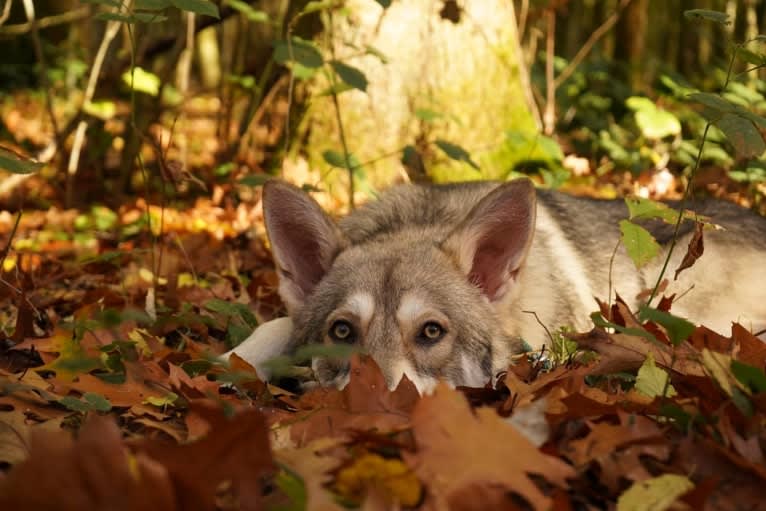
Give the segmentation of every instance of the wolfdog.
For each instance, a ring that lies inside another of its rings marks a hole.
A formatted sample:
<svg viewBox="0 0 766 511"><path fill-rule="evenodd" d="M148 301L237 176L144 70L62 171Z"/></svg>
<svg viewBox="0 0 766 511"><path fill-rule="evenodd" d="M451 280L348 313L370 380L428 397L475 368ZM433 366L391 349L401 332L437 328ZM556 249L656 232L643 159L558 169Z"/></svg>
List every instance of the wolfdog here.
<svg viewBox="0 0 766 511"><path fill-rule="evenodd" d="M274 180L266 183L263 193L264 218L279 277L279 291L290 317L262 326L234 351L258 366L267 358L310 343L348 343L373 356L391 388L405 375L423 392L442 379L453 385L482 386L508 366L511 356L526 347L538 350L548 339L544 330L567 326L580 330L589 329L590 313L598 308L593 297L607 298L612 285L631 307L637 305L639 293L653 286L673 234L673 226L653 222L646 226L663 248L657 260L637 270L622 246L612 256L620 236L618 222L629 214L624 201L579 198L553 191L537 190L529 179L519 179L503 183L481 182L430 186L399 185L335 223L308 194L287 183ZM724 201L706 200L689 206L697 212L709 216L725 229L706 231L704 256L664 292L683 294L673 304L673 313L723 332L733 319L756 331L766 326L766 282L761 280L766 268L766 219ZM319 383L342 385L348 380L348 361L316 357L312 365ZM694 226L683 224L670 267L678 267Z"/></svg>

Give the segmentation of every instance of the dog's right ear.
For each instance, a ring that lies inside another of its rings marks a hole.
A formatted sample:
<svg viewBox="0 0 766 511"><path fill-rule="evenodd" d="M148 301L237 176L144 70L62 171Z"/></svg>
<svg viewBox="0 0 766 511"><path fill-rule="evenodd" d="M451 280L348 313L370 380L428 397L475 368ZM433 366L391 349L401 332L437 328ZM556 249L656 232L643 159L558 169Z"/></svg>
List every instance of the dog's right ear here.
<svg viewBox="0 0 766 511"><path fill-rule="evenodd" d="M270 180L263 187L263 207L265 223L279 277L279 292L291 316L301 308L306 298L326 273L338 253L344 246L343 237L333 221L309 195L298 188L282 181Z"/></svg>

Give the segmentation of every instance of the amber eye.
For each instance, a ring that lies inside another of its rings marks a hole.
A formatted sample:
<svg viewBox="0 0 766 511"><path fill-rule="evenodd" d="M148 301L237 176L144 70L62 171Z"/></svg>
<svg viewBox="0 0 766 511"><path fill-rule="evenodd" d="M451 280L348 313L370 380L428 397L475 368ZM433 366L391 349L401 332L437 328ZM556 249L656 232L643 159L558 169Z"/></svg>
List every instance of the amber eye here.
<svg viewBox="0 0 766 511"><path fill-rule="evenodd" d="M443 327L439 324L435 322L426 322L417 336L417 341L422 344L433 344L440 340L444 335L446 333Z"/></svg>
<svg viewBox="0 0 766 511"><path fill-rule="evenodd" d="M335 342L349 343L354 341L354 330L352 325L347 320L337 320L332 323L329 333L331 339Z"/></svg>

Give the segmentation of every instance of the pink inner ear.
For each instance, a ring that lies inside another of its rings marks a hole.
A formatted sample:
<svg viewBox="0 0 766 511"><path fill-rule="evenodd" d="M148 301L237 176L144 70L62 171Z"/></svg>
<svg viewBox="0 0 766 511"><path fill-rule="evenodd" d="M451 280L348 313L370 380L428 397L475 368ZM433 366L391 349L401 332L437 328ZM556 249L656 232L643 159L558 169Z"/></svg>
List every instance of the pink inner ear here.
<svg viewBox="0 0 766 511"><path fill-rule="evenodd" d="M470 259L464 263L464 268L470 264L470 268L467 272L469 281L479 287L489 300L494 301L502 299L514 283L515 278L523 263L530 247L535 226L536 206L534 191L531 182L523 179L503 184L479 202L461 228L451 237L452 249L468 255Z"/></svg>
<svg viewBox="0 0 766 511"><path fill-rule="evenodd" d="M515 232L507 226L497 229L479 242L473 260L473 264L469 274L470 281L481 288L485 295L492 301L499 299L506 292L511 280L518 271L525 254L526 242L525 233Z"/></svg>
<svg viewBox="0 0 766 511"><path fill-rule="evenodd" d="M317 203L302 191L288 184L274 181L267 183L264 192L264 215L275 261L280 271L280 292L289 309L296 310L325 274L340 246L341 240L330 218L326 216Z"/></svg>

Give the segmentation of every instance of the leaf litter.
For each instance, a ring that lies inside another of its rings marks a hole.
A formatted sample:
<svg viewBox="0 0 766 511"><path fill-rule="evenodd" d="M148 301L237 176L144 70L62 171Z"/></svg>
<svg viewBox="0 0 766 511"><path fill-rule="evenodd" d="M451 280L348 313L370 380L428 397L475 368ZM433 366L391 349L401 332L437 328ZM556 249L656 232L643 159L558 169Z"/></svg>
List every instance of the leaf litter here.
<svg viewBox="0 0 766 511"><path fill-rule="evenodd" d="M0 346L0 509L272 509L276 510L405 509L759 509L766 509L766 374L766 344L737 323L728 337L672 317L672 296L662 300L657 310L630 311L622 301L602 306L593 331L567 335L580 349L564 358L519 357L494 383L475 389L440 386L423 398L406 378L392 392L372 359L354 354L349 384L344 388L302 388L291 377L265 384L251 365L235 356L226 364L216 357L247 336L255 325L284 313L276 292L276 275L263 236L249 237L246 226L260 223L259 211L241 205L234 210L200 202L192 213L166 211L164 235L152 240L131 226L141 222L147 208L139 204L123 207L108 226L101 211L102 233L87 240L78 235L74 214L25 214L0 276L0 313L6 339ZM146 296L152 292L156 321L149 318ZM0 219L0 230L7 239L13 222ZM701 243L690 248L691 260L702 251Z"/></svg>

